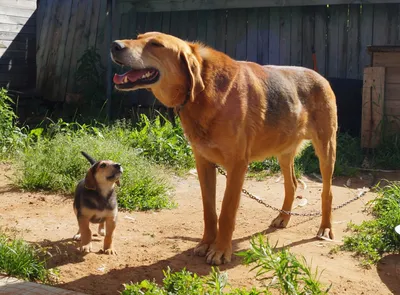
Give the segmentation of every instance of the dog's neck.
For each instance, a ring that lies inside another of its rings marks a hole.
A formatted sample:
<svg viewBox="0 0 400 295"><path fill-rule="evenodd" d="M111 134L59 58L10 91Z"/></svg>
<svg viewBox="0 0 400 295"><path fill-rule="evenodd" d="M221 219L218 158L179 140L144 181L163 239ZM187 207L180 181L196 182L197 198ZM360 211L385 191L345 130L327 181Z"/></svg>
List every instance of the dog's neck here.
<svg viewBox="0 0 400 295"><path fill-rule="evenodd" d="M115 183L110 186L111 185L106 185L96 184L96 188L95 189L86 187L85 185L86 190L87 189L96 191L101 197L106 198L110 197L111 195L114 191L115 187Z"/></svg>

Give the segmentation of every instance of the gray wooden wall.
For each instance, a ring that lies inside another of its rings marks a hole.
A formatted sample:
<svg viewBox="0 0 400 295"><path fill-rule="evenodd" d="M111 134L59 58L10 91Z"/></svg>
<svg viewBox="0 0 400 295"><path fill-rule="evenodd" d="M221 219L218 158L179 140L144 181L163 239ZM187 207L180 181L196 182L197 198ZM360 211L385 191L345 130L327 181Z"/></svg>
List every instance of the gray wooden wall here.
<svg viewBox="0 0 400 295"><path fill-rule="evenodd" d="M21 90L21 89L34 88L36 83L36 65L35 61L36 51L36 0L0 0L0 87L4 87Z"/></svg>
<svg viewBox="0 0 400 295"><path fill-rule="evenodd" d="M300 65L313 68L312 47L315 48L318 71L325 76L356 79L362 79L363 67L370 65L370 57L366 50L367 45L400 45L400 4L353 4L282 7L268 7L229 9L162 11L137 12L136 1L115 1L112 17L112 39L133 38L139 33L152 30L166 32L188 40L199 40L238 59L254 61L263 64ZM98 48L105 67L109 59L109 41L107 37L107 12L106 1L83 0L61 1L40 0L38 23L39 28L37 61L38 67L38 87L43 88L46 98L53 100L64 100L66 92L75 92L73 78L78 60L86 48L93 46ZM145 91L134 97L135 103L151 105L154 101Z"/></svg>

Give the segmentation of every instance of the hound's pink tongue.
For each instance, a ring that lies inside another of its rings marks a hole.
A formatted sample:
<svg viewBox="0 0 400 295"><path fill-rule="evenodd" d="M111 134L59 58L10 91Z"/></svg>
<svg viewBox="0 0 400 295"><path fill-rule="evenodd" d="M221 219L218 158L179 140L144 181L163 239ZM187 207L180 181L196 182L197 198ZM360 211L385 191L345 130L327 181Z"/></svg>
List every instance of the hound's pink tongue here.
<svg viewBox="0 0 400 295"><path fill-rule="evenodd" d="M120 74L115 74L113 78L113 82L116 84L124 84L124 77L126 76L130 82L134 82L141 78L142 76L148 72L148 70L144 69L142 70L131 70L123 74L119 75Z"/></svg>

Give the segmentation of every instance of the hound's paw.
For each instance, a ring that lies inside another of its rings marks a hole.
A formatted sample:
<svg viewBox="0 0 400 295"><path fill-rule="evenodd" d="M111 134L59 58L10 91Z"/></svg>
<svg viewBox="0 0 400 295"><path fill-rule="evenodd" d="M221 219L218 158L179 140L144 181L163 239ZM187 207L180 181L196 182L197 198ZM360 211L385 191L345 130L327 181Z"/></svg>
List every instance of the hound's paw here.
<svg viewBox="0 0 400 295"><path fill-rule="evenodd" d="M206 260L208 264L215 265L220 265L225 263L229 263L231 260L232 252L232 248L231 246L227 247L220 247L216 244L213 244L209 249L206 256Z"/></svg>
<svg viewBox="0 0 400 295"><path fill-rule="evenodd" d="M81 240L81 234L76 234L75 236L74 234L73 240L77 240L77 241Z"/></svg>
<svg viewBox="0 0 400 295"><path fill-rule="evenodd" d="M91 244L87 244L89 245L85 245L80 247L80 251L83 253L90 253L92 249Z"/></svg>
<svg viewBox="0 0 400 295"><path fill-rule="evenodd" d="M286 228L290 220L290 215L284 214L285 213L281 213L271 222L271 226L273 227L280 228Z"/></svg>
<svg viewBox="0 0 400 295"><path fill-rule="evenodd" d="M206 256L208 249L210 248L210 244L204 242L200 242L195 248L194 250L194 254L198 256L202 257Z"/></svg>
<svg viewBox="0 0 400 295"><path fill-rule="evenodd" d="M105 250L101 249L100 252L101 253L108 255L117 255L117 252L112 248L107 249Z"/></svg>
<svg viewBox="0 0 400 295"><path fill-rule="evenodd" d="M334 235L331 227L320 226L319 230L317 234L317 237L321 239L329 240L333 240L334 239Z"/></svg>

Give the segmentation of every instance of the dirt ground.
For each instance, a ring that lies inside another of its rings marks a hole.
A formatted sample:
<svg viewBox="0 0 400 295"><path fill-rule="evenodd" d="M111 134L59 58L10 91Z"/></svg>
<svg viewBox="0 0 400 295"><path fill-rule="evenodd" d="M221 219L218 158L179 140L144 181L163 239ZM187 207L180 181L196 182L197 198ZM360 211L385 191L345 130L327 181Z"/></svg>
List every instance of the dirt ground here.
<svg viewBox="0 0 400 295"><path fill-rule="evenodd" d="M73 214L71 196L23 192L11 186L12 168L8 165L0 164L0 227L14 228L21 232L25 240L38 243L46 247L53 256L49 262L51 267L57 267L60 271L59 287L92 294L116 294L123 289L122 284L147 279L161 281L163 269L170 267L174 270L187 269L202 275L210 273L210 266L206 264L204 258L193 256L193 249L201 237L203 228L202 211L199 183L195 175L190 175L185 178L172 177L175 188L174 196L179 208L157 212L120 212L115 237L115 247L118 252L118 256L107 256L94 252L84 256L78 252L74 241L71 240L77 229L77 223ZM243 196L239 210L233 244L236 251L247 249L251 235L263 233L269 236L271 242L289 246L293 252L303 255L314 266L323 271L321 281L327 285L332 284L331 294L400 294L400 255L391 255L383 258L377 267L367 270L360 267L357 260L348 253L329 254L330 249L340 243L345 233L346 224L350 221L357 223L369 218L363 210L365 202L375 197L372 192L368 192L362 199L334 212L335 243L314 239L321 218L292 217L288 228L274 231L269 225L276 213ZM264 198L268 203L279 207L283 200L283 180L277 176L261 182L246 179L245 187L251 192ZM357 193L357 188L367 187L378 180L368 175L351 179L351 189L343 187L349 178L334 179L334 206L351 198ZM254 279L254 275L248 267L241 265L241 259L235 256L231 263L220 268L228 273L230 283L236 287L259 286L260 282ZM320 206L321 182L303 178L307 185L307 189L300 188L297 193L308 200L307 206L296 208L297 212L318 210ZM225 186L224 176L218 176L217 192L218 211ZM102 244L101 238L93 244L94 251L98 251ZM399 175L390 175L396 179L400 179Z"/></svg>

